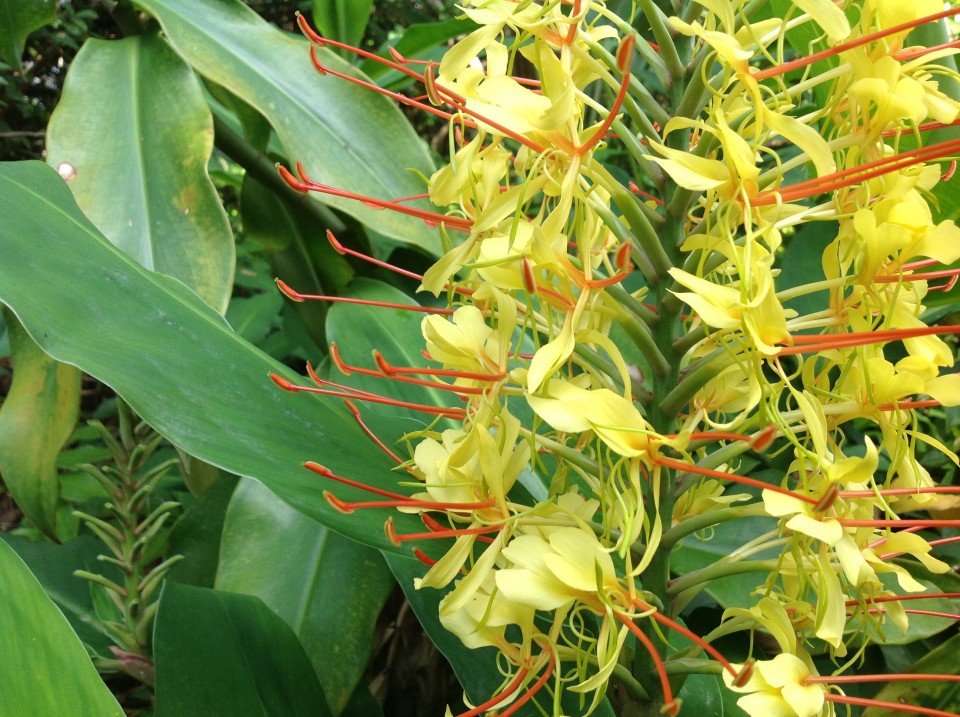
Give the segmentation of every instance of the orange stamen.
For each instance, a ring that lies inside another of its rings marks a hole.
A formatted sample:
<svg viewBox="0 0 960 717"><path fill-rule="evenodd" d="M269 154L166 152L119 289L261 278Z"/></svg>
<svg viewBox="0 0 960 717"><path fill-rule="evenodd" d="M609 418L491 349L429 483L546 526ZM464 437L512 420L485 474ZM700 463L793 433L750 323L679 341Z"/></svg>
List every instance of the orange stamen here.
<svg viewBox="0 0 960 717"><path fill-rule="evenodd" d="M941 159L960 150L960 140L949 140L943 142L885 157L853 167L777 189L764 191L758 194L750 200L751 206L761 206L793 201L818 195L827 191L832 191L927 162Z"/></svg>
<svg viewBox="0 0 960 717"><path fill-rule="evenodd" d="M397 274L420 281L423 281L423 276L364 254L349 248L340 243L332 231L328 229L326 233L326 237L335 251L342 255L349 255L374 265L379 266Z"/></svg>
<svg viewBox="0 0 960 717"><path fill-rule="evenodd" d="M910 328L882 330L841 334L823 334L814 336L806 335L793 335L788 338L794 345L781 348L778 355L792 355L806 353L814 353L827 350L846 348L898 340L941 334L951 334L960 333L960 325L920 327Z"/></svg>
<svg viewBox="0 0 960 717"><path fill-rule="evenodd" d="M732 482L755 487L780 493L816 506L818 500L812 497L799 494L777 485L765 483L759 480L706 468L676 460L658 456L655 463L681 471L690 472Z"/></svg>
<svg viewBox="0 0 960 717"><path fill-rule="evenodd" d="M395 461L398 465L402 465L404 462L368 427L363 420L359 410L353 402L348 399L344 399L344 402L354 417L357 423L369 438L385 453Z"/></svg>
<svg viewBox="0 0 960 717"><path fill-rule="evenodd" d="M274 281L282 293L293 301L300 302L311 300L324 301L334 303L344 303L403 310L419 313L426 313L442 315L452 315L455 310L442 308L430 307L413 304L404 304L326 295L319 295L303 294L294 290L279 278Z"/></svg>
<svg viewBox="0 0 960 717"><path fill-rule="evenodd" d="M926 715L930 717L957 717L957 714L940 710L895 702L889 702L872 699L853 697L826 692L823 697L828 701L843 704L847 704L866 707L872 707L918 715Z"/></svg>
<svg viewBox="0 0 960 717"><path fill-rule="evenodd" d="M328 389L310 386L301 386L293 384L277 374L270 372L270 377L276 384L285 390L292 392L303 392L382 404L406 408L433 415L441 416L457 420L462 420L466 418L466 411L462 409L431 406L402 401L365 392L354 392ZM322 385L335 385L330 382L320 379Z"/></svg>
<svg viewBox="0 0 960 717"><path fill-rule="evenodd" d="M621 42L617 57L617 65L623 76L619 90L614 102L602 124L586 143L576 148L575 153L581 157L585 154L604 138L615 120L626 97L629 88L630 78L630 59L635 43L634 35L630 35Z"/></svg>
<svg viewBox="0 0 960 717"><path fill-rule="evenodd" d="M848 684L897 681L934 681L938 680L951 681L960 681L960 675L939 675L922 673L912 674L894 673L896 674L884 674L817 676L809 676L804 680L805 684Z"/></svg>
<svg viewBox="0 0 960 717"><path fill-rule="evenodd" d="M753 79L762 80L792 71L809 65L824 59L838 55L843 52L869 43L919 26L937 20L955 15L960 13L960 8L952 8L863 36L837 45L833 47L768 69L753 73Z"/></svg>
<svg viewBox="0 0 960 717"><path fill-rule="evenodd" d="M938 527L949 528L960 528L960 520L916 519L877 519L873 520L859 519L842 519L837 519L840 524L846 527L874 527L879 528L902 527L934 528Z"/></svg>
<svg viewBox="0 0 960 717"><path fill-rule="evenodd" d="M410 500L409 496L405 496L401 494L389 491L343 477L334 473L327 467L315 462L308 461L303 463L303 467L321 476L355 488L360 490L389 498L398 501L403 501Z"/></svg>
<svg viewBox="0 0 960 717"><path fill-rule="evenodd" d="M385 531L387 531L387 536L393 544L398 546L403 542L418 540L442 538L455 538L464 535L481 535L491 533L496 533L502 531L502 526L481 526L473 528L455 529L447 529L422 533L417 533L400 535L395 532L392 518L389 518L385 526Z"/></svg>
<svg viewBox="0 0 960 717"><path fill-rule="evenodd" d="M627 616L617 611L616 616L638 639L644 646L655 664L665 701L665 708L670 715L677 715L680 706L673 695L666 669L662 659L648 636Z"/></svg>

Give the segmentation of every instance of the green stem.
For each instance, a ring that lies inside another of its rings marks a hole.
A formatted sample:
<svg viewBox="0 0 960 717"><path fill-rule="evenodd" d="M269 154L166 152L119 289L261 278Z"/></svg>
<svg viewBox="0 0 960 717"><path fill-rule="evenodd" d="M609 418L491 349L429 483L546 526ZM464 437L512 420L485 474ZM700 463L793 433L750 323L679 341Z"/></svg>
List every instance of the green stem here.
<svg viewBox="0 0 960 717"><path fill-rule="evenodd" d="M719 348L703 359L692 365L673 390L661 400L660 409L663 413L675 415L682 410L697 392L721 371L735 361L735 357L725 348Z"/></svg>
<svg viewBox="0 0 960 717"><path fill-rule="evenodd" d="M780 562L775 559L768 560L748 560L726 563L718 562L675 579L667 587L667 595L676 596L687 590L723 577L754 572L768 572L776 567Z"/></svg>
<svg viewBox="0 0 960 717"><path fill-rule="evenodd" d="M691 517L679 523L664 533L661 539L661 549L670 550L678 541L687 536L709 527L740 518L762 516L766 514L762 502L748 505L719 509Z"/></svg>
<svg viewBox="0 0 960 717"><path fill-rule="evenodd" d="M681 60L671 32L666 24L664 15L652 0L639 0L638 4L645 17L650 25L659 48L659 53L663 60L673 82L678 83L685 77L685 69Z"/></svg>
<svg viewBox="0 0 960 717"><path fill-rule="evenodd" d="M213 119L216 146L246 171L252 177L275 193L284 200L305 213L316 226L327 227L336 232L342 231L345 225L326 207L308 196L295 191L284 182L277 172L276 163L248 143L214 114Z"/></svg>
<svg viewBox="0 0 960 717"><path fill-rule="evenodd" d="M636 319L631 313L625 310L621 310L619 318L620 325L624 329L647 360L654 375L659 378L669 377L672 371L672 366L661 351L649 327Z"/></svg>

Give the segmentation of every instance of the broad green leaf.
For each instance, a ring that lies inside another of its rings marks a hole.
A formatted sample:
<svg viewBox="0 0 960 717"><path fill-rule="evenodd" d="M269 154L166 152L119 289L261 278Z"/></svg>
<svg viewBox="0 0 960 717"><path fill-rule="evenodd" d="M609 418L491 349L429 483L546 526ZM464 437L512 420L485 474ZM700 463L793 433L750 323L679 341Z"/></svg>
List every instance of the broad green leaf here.
<svg viewBox="0 0 960 717"><path fill-rule="evenodd" d="M331 717L325 698L305 652L290 628L259 599L254 597L167 582L162 589L154 629L154 654L156 666L156 717Z"/></svg>
<svg viewBox="0 0 960 717"><path fill-rule="evenodd" d="M276 387L267 375L273 371L297 381L297 376L238 337L221 317L175 279L145 270L109 244L79 211L67 187L52 169L37 162L0 164L0 302L7 304L45 351L60 361L72 363L115 389L144 420L186 452L227 471L257 479L297 509L348 536L378 548L395 551L383 534L383 516L360 512L347 516L335 511L322 497L322 480L301 467L304 460L318 460L334 471L363 483L393 487L392 462L374 451L365 451L361 462L356 460L357 446L368 442L340 401L306 394L291 394ZM366 499L369 494L343 485L337 491L345 500ZM420 525L412 517L398 516L398 527Z"/></svg>
<svg viewBox="0 0 960 717"><path fill-rule="evenodd" d="M723 697L723 692L725 688L717 677L713 675L694 674L686 678L682 687L677 696L683 703L678 717L724 717L726 713Z"/></svg>
<svg viewBox="0 0 960 717"><path fill-rule="evenodd" d="M11 547L5 541L0 541L0 636L4 646L0 653L0 679L3 713L20 717L47 717L60 714L68 704L72 717L123 717L124 712L101 680L83 646L63 615L46 595L41 585Z"/></svg>
<svg viewBox="0 0 960 717"><path fill-rule="evenodd" d="M363 37L373 5L373 0L313 0L312 4L314 25L321 35L350 45L357 46Z"/></svg>
<svg viewBox="0 0 960 717"><path fill-rule="evenodd" d="M236 476L221 473L217 480L207 488L199 499L188 506L171 531L167 555L183 555L184 559L174 564L167 576L168 580L200 587L214 587L226 510L238 480Z"/></svg>
<svg viewBox="0 0 960 717"><path fill-rule="evenodd" d="M310 63L308 42L279 31L237 0L136 0L136 4L158 18L170 42L198 72L232 92L267 118L278 135L291 162L300 161L314 181L381 199L393 199L423 192L423 184L411 169L429 176L434 169L428 151L398 109L389 100L334 76L319 77ZM440 251L438 235L419 220L390 212L372 210L361 203L327 196L320 199L384 233L435 254ZM339 72L354 73L353 67L328 50L317 49L321 62Z"/></svg>
<svg viewBox="0 0 960 717"><path fill-rule="evenodd" d="M331 344L335 343L344 362L367 369L376 369L371 353L378 350L392 366L424 366L426 362L421 353L425 346L420 327L424 314L399 308L391 308L344 303L337 303L330 307L327 322L327 338ZM463 406L450 393L382 378L355 374L346 377L332 369L332 380L347 384L357 389L373 392L411 403L455 407ZM433 417L405 408L382 405L362 406L364 417L381 439L389 445L403 434L423 429L431 424ZM345 296L366 300L417 307L416 301L390 285L371 279L357 279L351 285Z"/></svg>
<svg viewBox="0 0 960 717"><path fill-rule="evenodd" d="M213 145L212 119L196 75L158 35L145 35L112 41L88 40L72 63L64 85L63 96L52 117L47 132L47 161L66 178L83 212L116 246L147 268L179 278L219 311L224 311L231 292L234 267L234 242L226 215L206 169Z"/></svg>
<svg viewBox="0 0 960 717"><path fill-rule="evenodd" d="M378 552L340 536L282 502L261 485L251 480L242 480L235 492L226 515L216 585L217 589L257 596L292 628L303 646L320 680L332 711L336 714L343 709L366 669L372 649L376 620L394 583L391 573Z"/></svg>
<svg viewBox="0 0 960 717"><path fill-rule="evenodd" d="M9 393L0 406L0 472L7 487L23 513L41 530L49 536L56 537L56 517L60 486L56 465L58 454L72 432L78 416L81 379L81 373L74 367L59 363L47 356L9 312L6 321L11 340L14 375Z"/></svg>
<svg viewBox="0 0 960 717"><path fill-rule="evenodd" d="M109 645L113 643L107 636L94 611L89 582L72 574L75 570L84 569L100 572L113 577L103 563L96 558L105 548L100 541L89 536L82 536L61 545L48 542L37 542L7 533L0 533L0 538L12 547L40 583L47 595L63 613L80 639L99 654L107 656Z"/></svg>
<svg viewBox="0 0 960 717"><path fill-rule="evenodd" d="M269 332L278 316L283 303L283 297L278 291L274 290L246 297L235 297L231 302L226 315L227 320L237 334L247 341L254 344L260 342Z"/></svg>
<svg viewBox="0 0 960 717"><path fill-rule="evenodd" d="M26 38L34 31L52 22L56 18L57 4L56 0L0 0L0 60L18 70L21 66L21 59L24 51Z"/></svg>
<svg viewBox="0 0 960 717"><path fill-rule="evenodd" d="M960 682L940 680L934 681L897 681L888 683L874 698L880 701L906 706L915 706L948 713L956 713L960 707ZM919 674L939 674L954 675L958 674L957 661L960 651L960 635L954 635L952 638L913 665L907 672ZM863 711L863 717L896 717L911 713L906 709L896 710L871 707Z"/></svg>

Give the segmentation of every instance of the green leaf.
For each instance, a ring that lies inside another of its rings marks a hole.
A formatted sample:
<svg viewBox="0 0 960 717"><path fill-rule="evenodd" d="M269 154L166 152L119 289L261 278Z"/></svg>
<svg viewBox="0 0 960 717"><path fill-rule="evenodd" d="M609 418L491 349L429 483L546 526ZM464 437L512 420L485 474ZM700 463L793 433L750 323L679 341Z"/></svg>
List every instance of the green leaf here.
<svg viewBox="0 0 960 717"><path fill-rule="evenodd" d="M95 614L89 583L73 574L78 568L109 573L96 556L104 550L103 543L89 536L82 536L61 545L47 542L37 542L7 533L0 533L0 538L13 548L40 583L47 595L67 618L80 640L100 654L106 655L111 642Z"/></svg>
<svg viewBox="0 0 960 717"><path fill-rule="evenodd" d="M278 135L291 161L300 161L314 181L385 200L423 192L423 185L411 169L428 176L434 171L429 152L398 109L389 100L334 76L318 77L310 62L308 42L279 31L237 0L135 0L137 4L157 18L171 43L198 72L232 92L267 118ZM321 200L359 219L379 231L434 254L440 251L438 235L419 220L391 212L373 210L359 202L326 196ZM356 73L352 66L322 47L316 51L323 64L343 73Z"/></svg>
<svg viewBox="0 0 960 717"><path fill-rule="evenodd" d="M56 0L0 0L0 60L17 69L21 68L21 59L24 51L26 38L34 31L52 22L56 18L57 6Z"/></svg>
<svg viewBox="0 0 960 717"><path fill-rule="evenodd" d="M181 583L210 588L214 587L226 510L233 492L238 482L237 477L229 474L221 474L196 502L188 506L172 529L167 555L183 555L184 559L174 564L167 575L167 579Z"/></svg>
<svg viewBox="0 0 960 717"><path fill-rule="evenodd" d="M375 349L393 366L417 366L425 363L422 353L424 346L420 325L425 315L405 309L343 303L337 303L330 307L327 322L327 338L330 343L336 343L341 357L347 364L376 369L370 354ZM446 392L410 384L405 384L383 378L353 374L348 377L337 374L335 380L360 390L373 392L407 402L437 406L457 407L457 401ZM405 433L423 429L431 423L432 417L405 408L374 404L362 407L364 419L388 445ZM392 286L372 279L358 279L351 284L345 295L352 298L402 305L418 306L416 301Z"/></svg>
<svg viewBox="0 0 960 717"><path fill-rule="evenodd" d="M682 700L682 706L678 717L725 717L725 706L722 693L725 689L722 685L720 679L713 675L694 674L687 677L677 697Z"/></svg>
<svg viewBox="0 0 960 717"><path fill-rule="evenodd" d="M13 549L5 541L0 541L0 635L4 646L0 653L0 683L3 687L3 713L20 717L46 717L63 713L64 706L69 705L70 713L76 717L123 717L124 712L101 680L83 646L63 615L46 595L42 587Z"/></svg>
<svg viewBox="0 0 960 717"><path fill-rule="evenodd" d="M242 480L235 492L226 515L216 585L217 589L257 596L292 628L306 651L326 694L330 708L336 715L345 707L366 669L373 646L375 624L394 583L392 576L379 553L337 534L282 502L261 485L251 480Z"/></svg>
<svg viewBox="0 0 960 717"><path fill-rule="evenodd" d="M154 630L154 648L157 684L157 717L259 717L330 717L330 710L305 652L290 628L258 598L167 582L161 592Z"/></svg>
<svg viewBox="0 0 960 717"><path fill-rule="evenodd" d="M321 35L356 47L363 37L373 6L373 0L313 0L312 4L314 25Z"/></svg>
<svg viewBox="0 0 960 717"><path fill-rule="evenodd" d="M76 365L115 389L144 420L186 452L227 471L257 479L298 510L352 538L381 549L396 550L384 537L382 516L364 512L344 516L325 502L317 478L302 467L303 460L318 460L334 471L366 484L393 487L392 462L375 451L364 451L363 461L357 461L357 446L369 443L340 401L280 390L268 377L270 370L297 381L295 374L239 338L219 315L173 278L147 271L110 245L76 207L67 187L52 169L36 162L0 164L0 301L10 306L36 341L54 358ZM343 485L337 491L345 500L366 499L369 494ZM420 525L410 516L397 516L398 529Z"/></svg>
<svg viewBox="0 0 960 717"><path fill-rule="evenodd" d="M283 297L278 291L274 290L246 297L234 297L230 304L226 316L227 320L239 336L251 343L255 344L261 341L269 332L278 318L283 302Z"/></svg>
<svg viewBox="0 0 960 717"><path fill-rule="evenodd" d="M81 209L116 246L147 268L176 277L199 293L213 308L224 311L232 289L234 265L234 242L227 217L206 169L213 145L212 119L199 82L192 70L155 34L112 41L88 40L72 62L60 101L47 129L47 161L66 177Z"/></svg>
<svg viewBox="0 0 960 717"><path fill-rule="evenodd" d="M915 706L949 713L956 712L960 704L960 682L940 680L934 681L891 681L873 698L880 701L901 705L902 709L896 710L870 707L863 712L863 717L897 717L911 712L903 707ZM907 672L919 674L942 674L953 675L957 674L957 657L960 652L960 635L955 635L928 655L914 664Z"/></svg>
<svg viewBox="0 0 960 717"><path fill-rule="evenodd" d="M76 423L79 409L81 374L76 368L56 362L44 353L10 313L6 312L6 323L10 336L14 369L13 381L8 395L0 407L0 472L7 487L23 513L42 531L50 537L56 538L56 517L60 486L56 465L58 455L63 445L70 436Z"/></svg>

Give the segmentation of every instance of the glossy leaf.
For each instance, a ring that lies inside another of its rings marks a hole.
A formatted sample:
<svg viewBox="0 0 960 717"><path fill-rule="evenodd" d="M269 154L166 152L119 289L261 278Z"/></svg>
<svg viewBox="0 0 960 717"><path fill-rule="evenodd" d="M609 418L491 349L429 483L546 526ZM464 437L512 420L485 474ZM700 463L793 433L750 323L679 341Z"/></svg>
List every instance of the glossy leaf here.
<svg viewBox="0 0 960 717"><path fill-rule="evenodd" d="M389 570L378 552L341 536L285 504L261 485L251 480L243 480L235 491L226 515L216 585L217 589L257 596L292 628L306 651L326 694L330 708L336 715L346 705L365 670L372 650L376 620L394 583Z"/></svg>
<svg viewBox="0 0 960 717"><path fill-rule="evenodd" d="M323 36L355 46L359 45L367 25L373 5L373 0L313 0L312 4L314 25Z"/></svg>
<svg viewBox="0 0 960 717"><path fill-rule="evenodd" d="M0 59L15 69L20 69L26 38L34 31L53 21L56 17L57 5L56 0L0 0Z"/></svg>
<svg viewBox="0 0 960 717"><path fill-rule="evenodd" d="M724 717L726 713L723 697L724 688L718 678L713 675L694 674L687 677L677 697L682 701L682 706L678 717Z"/></svg>
<svg viewBox="0 0 960 717"><path fill-rule="evenodd" d="M258 598L168 582L162 589L154 629L154 652L156 667L156 717L231 717L238 715L253 717L330 717L323 691L299 642L289 627Z"/></svg>
<svg viewBox="0 0 960 717"><path fill-rule="evenodd" d="M0 683L3 695L2 710L6 714L22 717L46 717L62 713L67 704L75 717L123 717L124 712L101 680L83 646L63 615L46 595L42 587L13 549L5 541L0 541L0 635L4 646L0 653Z"/></svg>
<svg viewBox="0 0 960 717"><path fill-rule="evenodd" d="M421 366L427 364L421 353L424 345L420 327L424 314L397 308L387 308L344 303L337 303L330 307L326 326L328 342L336 343L344 363L370 369L376 368L371 356L371 351L378 350L390 364L398 366ZM347 378L334 369L331 373L332 380L344 383L358 389L388 395L399 400L426 405L456 407L462 404L450 393L411 384L405 384L383 378L352 374ZM362 407L363 416L376 434L389 444L403 434L426 428L434 417L420 414L410 409L390 406L371 405ZM357 279L345 294L350 297L401 305L417 306L413 299L390 285L371 279Z"/></svg>
<svg viewBox="0 0 960 717"><path fill-rule="evenodd" d="M171 532L167 555L183 555L184 559L174 564L167 575L167 579L180 583L210 588L214 587L226 510L238 480L236 476L221 473L217 480L210 486L196 502L188 505Z"/></svg>
<svg viewBox="0 0 960 717"><path fill-rule="evenodd" d="M136 0L136 4L157 18L170 42L198 72L232 92L267 118L278 135L291 162L300 161L315 181L386 200L423 192L423 185L411 169L429 176L434 168L427 149L391 101L333 76L319 77L310 63L308 42L280 31L237 0ZM321 199L382 232L433 253L439 252L439 236L419 220L389 212L373 210L358 202L328 197ZM354 72L353 67L326 49L316 51L324 64L343 72Z"/></svg>
<svg viewBox="0 0 960 717"><path fill-rule="evenodd" d="M50 167L30 162L0 165L0 302L7 303L46 352L61 361L72 363L116 389L142 418L186 452L230 472L255 478L299 510L346 535L379 548L394 550L383 534L383 516L362 513L346 516L332 509L322 497L323 480L301 467L304 460L319 460L335 472L365 483L392 487L391 461L370 450L357 462L357 446L368 442L340 401L282 391L267 377L270 370L298 381L297 376L238 337L220 316L174 279L145 270L110 245L78 210L65 184ZM347 500L367 498L367 494L345 486L341 494Z"/></svg>
<svg viewBox="0 0 960 717"><path fill-rule="evenodd" d="M213 308L224 311L231 292L234 267L234 242L226 215L206 169L213 145L212 119L197 78L188 65L157 35L145 35L112 41L88 40L72 62L60 101L47 129L47 159L68 181L81 209L116 246L147 268L176 277L199 293Z"/></svg>
<svg viewBox="0 0 960 717"><path fill-rule="evenodd" d="M75 367L58 363L45 354L13 317L8 314L6 324L10 334L14 371L13 383L0 408L0 473L6 486L22 511L37 527L49 536L56 537L56 521L60 484L56 466L58 454L72 432L78 416L81 380L81 374Z"/></svg>
<svg viewBox="0 0 960 717"><path fill-rule="evenodd" d="M887 683L874 698L889 703L914 706L951 713L957 711L960 706L960 682L939 680L935 681L899 681ZM908 673L957 675L957 657L960 652L960 634L954 636L913 665ZM863 712L863 717L897 717L906 713L902 711L870 707Z"/></svg>
<svg viewBox="0 0 960 717"><path fill-rule="evenodd" d="M66 617L79 639L103 656L108 654L108 646L113 643L107 636L94 611L89 582L72 574L78 569L95 570L114 578L101 562L97 561L97 555L103 551L103 543L89 536L82 536L61 545L47 542L37 542L7 533L0 533L0 539L6 542L17 553L40 583L44 591Z"/></svg>

